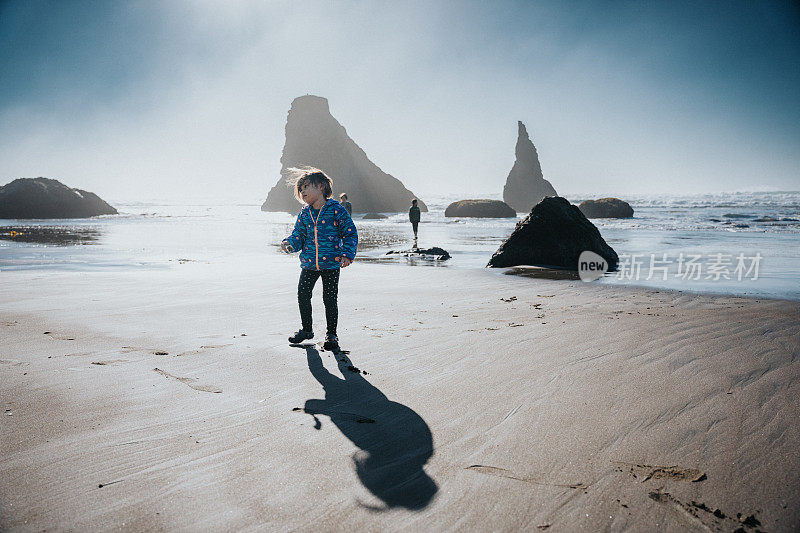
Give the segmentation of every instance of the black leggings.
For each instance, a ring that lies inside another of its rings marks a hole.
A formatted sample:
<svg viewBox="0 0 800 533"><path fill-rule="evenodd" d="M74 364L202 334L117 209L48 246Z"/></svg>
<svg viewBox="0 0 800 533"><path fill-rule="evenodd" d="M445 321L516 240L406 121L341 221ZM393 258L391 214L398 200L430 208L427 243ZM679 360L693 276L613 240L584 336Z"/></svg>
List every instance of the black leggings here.
<svg viewBox="0 0 800 533"><path fill-rule="evenodd" d="M312 307L311 302L312 292L318 278L322 276L323 292L323 300L326 313L327 333L336 335L338 319L338 285L340 273L340 268L322 270L302 269L298 285L298 301L302 324L302 328L307 331L312 331Z"/></svg>

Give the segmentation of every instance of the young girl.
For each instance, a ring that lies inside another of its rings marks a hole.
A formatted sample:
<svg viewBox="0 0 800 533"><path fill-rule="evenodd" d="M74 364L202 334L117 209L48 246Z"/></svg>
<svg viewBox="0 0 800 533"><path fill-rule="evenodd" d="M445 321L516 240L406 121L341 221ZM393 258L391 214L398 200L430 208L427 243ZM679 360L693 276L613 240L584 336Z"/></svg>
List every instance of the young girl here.
<svg viewBox="0 0 800 533"><path fill-rule="evenodd" d="M302 324L301 329L288 339L292 344L313 338L311 297L313 288L318 278L322 278L324 303L326 312L327 332L323 348L334 351L339 349L337 333L338 311L337 303L340 268L349 266L355 258L358 239L356 228L349 214L339 202L330 198L332 194L332 179L317 169L290 169L296 172L296 177L289 182L293 184L295 196L301 203L308 204L300 211L292 234L281 242L281 247L285 252L300 250L301 273L298 285L298 301Z"/></svg>

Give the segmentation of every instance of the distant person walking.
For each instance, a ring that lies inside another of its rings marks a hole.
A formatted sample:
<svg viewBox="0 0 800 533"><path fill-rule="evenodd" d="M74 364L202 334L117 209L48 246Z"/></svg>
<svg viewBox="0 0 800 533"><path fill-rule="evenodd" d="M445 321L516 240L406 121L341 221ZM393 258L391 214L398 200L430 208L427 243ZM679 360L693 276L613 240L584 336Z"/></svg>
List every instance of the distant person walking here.
<svg viewBox="0 0 800 533"><path fill-rule="evenodd" d="M352 216L352 205L348 200L347 194L346 193L342 193L341 195L340 193L340 202L347 212L348 214Z"/></svg>
<svg viewBox="0 0 800 533"><path fill-rule="evenodd" d="M332 198L332 180L321 171L315 169L297 170L296 177L291 181L296 199L307 204L300 212L291 235L281 242L281 248L286 252L300 251L301 272L298 285L298 301L302 324L301 329L289 338L290 343L298 343L313 338L311 295L317 280L321 277L327 326L324 348L333 351L339 351L337 332L338 314L338 285L341 268L349 266L356 256L358 238L356 228L350 216L340 203Z"/></svg>
<svg viewBox="0 0 800 533"><path fill-rule="evenodd" d="M420 209L417 204L418 204L418 200L415 198L412 199L412 204L409 210L409 219L412 225L414 236L414 245L415 249L417 246L418 230L418 226L421 218Z"/></svg>

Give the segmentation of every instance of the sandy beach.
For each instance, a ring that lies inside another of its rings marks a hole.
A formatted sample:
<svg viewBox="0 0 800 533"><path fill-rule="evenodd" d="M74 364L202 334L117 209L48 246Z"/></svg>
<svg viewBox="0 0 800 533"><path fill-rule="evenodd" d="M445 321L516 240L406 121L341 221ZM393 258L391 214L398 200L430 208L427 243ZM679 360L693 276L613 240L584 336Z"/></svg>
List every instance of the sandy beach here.
<svg viewBox="0 0 800 533"><path fill-rule="evenodd" d="M0 0L0 492L0 533L11 532L535 532L800 532L800 11L797 2L672 2L442 1L87 1ZM312 300L314 333L309 333L308 291L318 277Z"/></svg>
<svg viewBox="0 0 800 533"><path fill-rule="evenodd" d="M163 271L77 272L3 271L0 286L0 388L3 406L0 466L0 529L7 531L60 530L464 530L634 530L791 531L800 527L799 429L800 365L800 302L708 296L511 276L496 272L356 263L343 273L340 288L340 339L349 355L336 357L318 346L289 347L285 337L297 328L296 265L290 257L272 271L246 266L222 271L211 265L188 263ZM320 292L313 299L318 341L325 330Z"/></svg>

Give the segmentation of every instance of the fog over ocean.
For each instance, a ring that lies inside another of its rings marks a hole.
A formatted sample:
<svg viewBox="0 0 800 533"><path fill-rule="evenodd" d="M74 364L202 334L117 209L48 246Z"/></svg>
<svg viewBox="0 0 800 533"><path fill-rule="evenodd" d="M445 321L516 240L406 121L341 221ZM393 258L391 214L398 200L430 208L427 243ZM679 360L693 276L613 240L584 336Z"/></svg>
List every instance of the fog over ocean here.
<svg viewBox="0 0 800 533"><path fill-rule="evenodd" d="M800 300L800 191L677 195L622 195L636 210L632 219L592 219L608 243L620 254L622 269L607 274L599 283L637 285L691 291ZM295 283L293 268L297 268L297 258L280 253L278 243L290 230L295 217L286 213L261 213L258 203L197 202L182 204L113 202L121 214L81 220L0 220L0 270L60 270L81 271L186 268L186 264L224 269L253 268L287 275L287 283ZM444 207L466 195L423 197L430 207L421 223L419 247L440 246L451 252L452 259L442 263L381 258L386 251L411 247L411 233L406 213L389 214L384 220L362 220L363 213L354 217L360 233L359 259L373 263L399 262L410 266L448 268L457 276L460 269L482 269L503 240L511 233L518 219L444 218ZM598 195L566 195L573 204ZM499 198L498 194L481 194L473 197ZM693 258L694 271L683 267ZM349 194L357 207L357 193ZM503 268L491 273L508 273Z"/></svg>

